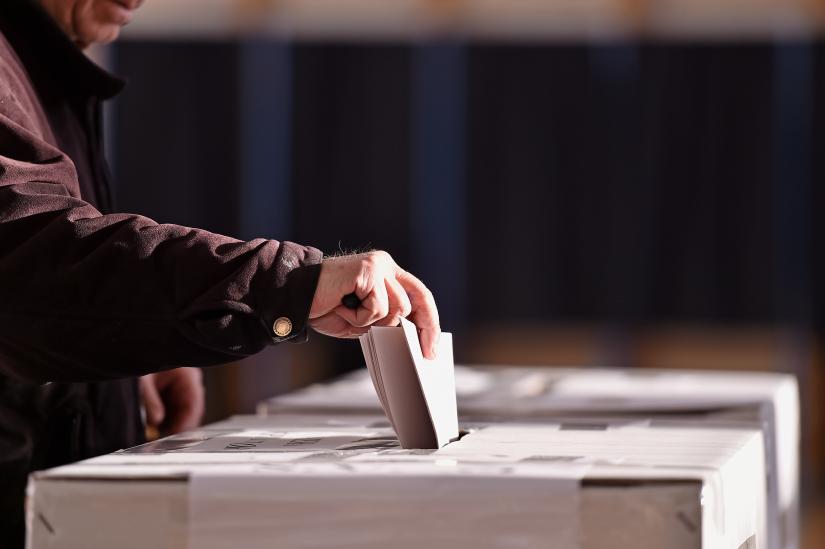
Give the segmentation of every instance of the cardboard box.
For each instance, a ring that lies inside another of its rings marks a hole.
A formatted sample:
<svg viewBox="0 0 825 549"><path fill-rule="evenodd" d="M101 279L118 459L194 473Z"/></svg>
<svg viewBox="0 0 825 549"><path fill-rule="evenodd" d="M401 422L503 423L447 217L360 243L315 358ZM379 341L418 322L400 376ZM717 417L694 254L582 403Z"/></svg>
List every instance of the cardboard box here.
<svg viewBox="0 0 825 549"><path fill-rule="evenodd" d="M799 542L799 400L796 380L793 376L774 373L636 369L585 369L522 367L456 366L456 385L459 413L465 420L479 419L484 420L497 419L539 422L573 416L584 417L619 416L652 418L659 424L755 428L763 431L768 480L767 487L769 548L774 549L797 549ZM359 370L330 383L316 385L262 402L258 409L260 414L291 411L345 414L381 411L367 372Z"/></svg>
<svg viewBox="0 0 825 549"><path fill-rule="evenodd" d="M437 548L531 547L601 549L621 547L734 549L765 547L765 498L762 436L758 430L652 426L646 421L620 421L531 424L508 423L466 424L463 438L438 450L402 450L383 416L285 416L241 416L188 433L83 462L34 474L29 484L29 548L230 548L234 547Z"/></svg>

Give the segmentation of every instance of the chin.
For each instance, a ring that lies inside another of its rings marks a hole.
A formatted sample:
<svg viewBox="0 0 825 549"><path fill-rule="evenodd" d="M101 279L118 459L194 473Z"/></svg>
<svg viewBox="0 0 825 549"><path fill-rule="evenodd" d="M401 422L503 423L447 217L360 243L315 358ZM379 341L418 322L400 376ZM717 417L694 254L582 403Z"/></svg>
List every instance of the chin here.
<svg viewBox="0 0 825 549"><path fill-rule="evenodd" d="M119 36L121 27L118 25L101 25L88 29L84 29L85 32L78 33L78 39L77 41L81 48L85 48L94 44L107 44L116 40Z"/></svg>
<svg viewBox="0 0 825 549"><path fill-rule="evenodd" d="M110 43L114 41L119 37L121 29L120 25L113 25L112 27L104 32L103 31L96 42L98 43L105 44Z"/></svg>
<svg viewBox="0 0 825 549"><path fill-rule="evenodd" d="M126 7L119 2L127 0L71 0L75 2L72 14L72 32L70 33L81 47L85 47L95 44L104 44L109 43L117 39L120 33L121 27L129 23L133 14L133 10Z"/></svg>

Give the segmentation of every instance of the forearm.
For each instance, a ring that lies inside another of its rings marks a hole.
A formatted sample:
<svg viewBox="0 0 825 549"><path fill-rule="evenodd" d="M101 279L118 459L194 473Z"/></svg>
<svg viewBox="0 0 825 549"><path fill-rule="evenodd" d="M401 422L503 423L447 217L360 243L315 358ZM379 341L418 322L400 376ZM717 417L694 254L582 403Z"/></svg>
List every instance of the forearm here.
<svg viewBox="0 0 825 549"><path fill-rule="evenodd" d="M62 192L59 184L19 183L0 187L0 270L4 276L0 294L0 369L15 376L38 380L87 380L136 375L182 365L203 366L225 362L257 352L265 346L302 334L317 280L321 252L312 248L262 239L246 242L192 228L157 224L144 217L132 215L102 215L91 206ZM271 330L275 319L287 316L294 327L288 336L279 339Z"/></svg>

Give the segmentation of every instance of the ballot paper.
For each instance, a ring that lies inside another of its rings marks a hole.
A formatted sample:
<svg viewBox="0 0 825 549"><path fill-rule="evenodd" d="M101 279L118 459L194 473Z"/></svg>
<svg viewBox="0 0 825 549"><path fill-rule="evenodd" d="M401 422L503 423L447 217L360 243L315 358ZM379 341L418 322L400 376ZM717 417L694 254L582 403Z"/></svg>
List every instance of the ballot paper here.
<svg viewBox="0 0 825 549"><path fill-rule="evenodd" d="M442 333L437 348L437 354L434 360L425 359L421 350L416 327L406 319L402 319L399 327L371 327L369 332L359 337L369 374L382 407L403 448L439 449L458 437L458 423L451 333Z"/></svg>

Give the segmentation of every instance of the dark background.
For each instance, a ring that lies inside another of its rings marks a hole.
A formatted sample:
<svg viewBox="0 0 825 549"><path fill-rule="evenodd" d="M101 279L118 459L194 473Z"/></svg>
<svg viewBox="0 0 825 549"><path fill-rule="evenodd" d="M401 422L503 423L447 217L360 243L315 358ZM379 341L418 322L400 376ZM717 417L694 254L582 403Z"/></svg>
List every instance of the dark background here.
<svg viewBox="0 0 825 549"><path fill-rule="evenodd" d="M659 323L663 321L820 324L825 306L818 281L822 263L816 253L823 230L813 214L822 198L816 185L825 167L823 94L825 50L816 44L742 45L643 44L598 46L334 45L268 43L144 43L132 41L117 45L114 64L131 82L116 106L115 162L120 207L172 221L249 238L262 235L308 242L328 251L369 246L387 249L403 264L424 275L438 296L446 324L458 330L474 323L495 320L615 322L621 324Z"/></svg>
<svg viewBox="0 0 825 549"><path fill-rule="evenodd" d="M787 371L799 375L803 393L803 463L809 496L822 484L823 449L820 332L825 319L823 225L817 213L825 203L825 42L630 43L509 45L486 42L325 43L248 40L169 42L131 39L112 48L112 65L131 82L113 107L110 146L120 209L244 238L264 236L315 245L327 252L375 247L390 251L399 263L426 280L438 300L444 329L455 333L457 362L737 368ZM247 362L208 371L209 419L253 409L256 400L361 365L360 349L353 342L336 342L314 335L309 345L277 347Z"/></svg>

